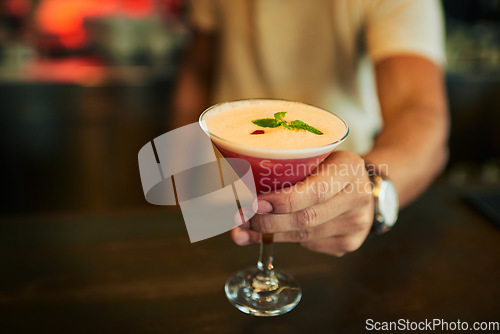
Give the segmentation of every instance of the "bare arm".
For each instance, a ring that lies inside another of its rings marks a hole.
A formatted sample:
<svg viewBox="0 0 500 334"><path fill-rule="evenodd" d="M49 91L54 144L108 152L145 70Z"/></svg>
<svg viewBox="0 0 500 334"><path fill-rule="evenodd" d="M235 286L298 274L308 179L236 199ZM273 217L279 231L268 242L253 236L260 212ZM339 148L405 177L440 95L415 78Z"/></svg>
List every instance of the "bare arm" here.
<svg viewBox="0 0 500 334"><path fill-rule="evenodd" d="M195 31L192 36L181 66L179 72L175 89L173 96L173 113L170 127L175 128L195 122L202 111L208 107L210 103L209 98L213 76L214 58L213 45L214 36Z"/></svg>
<svg viewBox="0 0 500 334"><path fill-rule="evenodd" d="M373 150L364 157L373 164L384 164L388 166L387 171L399 193L401 206L406 205L423 192L444 166L447 160L448 115L442 71L437 65L426 59L414 56L397 56L382 61L376 64L376 72L378 92L384 123L384 128L376 140Z"/></svg>

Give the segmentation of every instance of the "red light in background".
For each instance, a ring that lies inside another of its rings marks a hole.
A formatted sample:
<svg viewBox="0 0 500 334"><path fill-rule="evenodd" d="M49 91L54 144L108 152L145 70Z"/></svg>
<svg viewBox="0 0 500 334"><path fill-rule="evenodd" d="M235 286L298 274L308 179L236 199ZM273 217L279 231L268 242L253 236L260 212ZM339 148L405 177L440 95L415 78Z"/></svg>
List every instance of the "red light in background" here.
<svg viewBox="0 0 500 334"><path fill-rule="evenodd" d="M140 18L144 17L148 15L152 12L154 8L153 4L151 0L122 0L122 7L127 14L131 17L136 18Z"/></svg>
<svg viewBox="0 0 500 334"><path fill-rule="evenodd" d="M106 16L123 13L132 18L142 18L152 13L154 9L154 5L153 0L42 0L35 15L39 26L42 31L50 34L57 35L64 46L70 48L77 48L83 46L86 40L86 33L84 27L84 19L88 17L93 17ZM27 1L25 0L10 0L13 1Z"/></svg>
<svg viewBox="0 0 500 334"><path fill-rule="evenodd" d="M28 13L31 7L31 3L30 0L7 0L5 4L7 11L11 14L19 17L24 16Z"/></svg>

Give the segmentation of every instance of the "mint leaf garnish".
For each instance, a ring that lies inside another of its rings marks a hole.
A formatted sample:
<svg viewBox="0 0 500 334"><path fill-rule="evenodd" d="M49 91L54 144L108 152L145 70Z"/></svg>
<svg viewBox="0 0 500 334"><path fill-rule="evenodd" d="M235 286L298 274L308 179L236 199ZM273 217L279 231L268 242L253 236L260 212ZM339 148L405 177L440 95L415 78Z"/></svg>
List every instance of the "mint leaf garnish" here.
<svg viewBox="0 0 500 334"><path fill-rule="evenodd" d="M274 114L274 118L268 118L253 120L252 123L258 126L263 127L276 128L274 127L282 126L287 129L292 130L304 130L312 133L317 135L321 135L324 133L319 130L311 126L300 120L295 120L289 123L283 119L287 112L278 112Z"/></svg>
<svg viewBox="0 0 500 334"><path fill-rule="evenodd" d="M276 119L270 118L263 118L265 119L261 119L253 120L252 123L254 124L261 127L265 127L274 128L279 126L280 124Z"/></svg>
<svg viewBox="0 0 500 334"><path fill-rule="evenodd" d="M280 124L284 122L284 118L287 112L278 112L274 114L274 118L279 122L280 122Z"/></svg>
<svg viewBox="0 0 500 334"><path fill-rule="evenodd" d="M324 133L302 121L298 120L295 120L290 123L290 128L295 129L301 130L305 130L318 135L322 135Z"/></svg>

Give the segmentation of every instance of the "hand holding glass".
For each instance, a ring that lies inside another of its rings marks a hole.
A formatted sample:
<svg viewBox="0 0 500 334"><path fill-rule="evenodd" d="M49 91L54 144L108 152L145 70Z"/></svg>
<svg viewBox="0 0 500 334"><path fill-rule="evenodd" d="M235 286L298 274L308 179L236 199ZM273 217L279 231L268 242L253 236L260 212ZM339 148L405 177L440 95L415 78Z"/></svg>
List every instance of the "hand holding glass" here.
<svg viewBox="0 0 500 334"><path fill-rule="evenodd" d="M200 125L224 157L245 159L251 164L257 192L262 194L291 186L305 179L348 135L348 126L343 120L328 111L302 103L283 100L261 99L253 99L222 103L211 107L204 111L200 117ZM276 316L292 310L301 299L301 290L295 279L287 273L274 268L272 250L273 234L263 234L257 268L251 268L239 271L229 278L225 286L226 296L233 305L243 312L258 316ZM280 126L267 128L255 125L252 120L271 117L278 112L285 112L290 121L300 119L324 132L320 135L303 130L295 130Z"/></svg>

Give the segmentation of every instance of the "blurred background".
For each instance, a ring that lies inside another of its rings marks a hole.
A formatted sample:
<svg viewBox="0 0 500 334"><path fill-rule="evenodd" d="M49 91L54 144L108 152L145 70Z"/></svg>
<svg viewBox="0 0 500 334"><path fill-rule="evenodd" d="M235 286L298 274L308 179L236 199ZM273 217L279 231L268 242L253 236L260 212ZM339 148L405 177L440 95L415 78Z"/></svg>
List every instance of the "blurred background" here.
<svg viewBox="0 0 500 334"><path fill-rule="evenodd" d="M2 199L0 203L0 215L13 215L21 213L82 212L96 213L130 208L151 207L144 199L137 166L137 153L144 143L167 131L169 119L168 104L182 52L189 36L185 20L184 0L1 0L0 5L0 170L2 177ZM500 0L442 0L446 18L447 84L452 124L450 143L451 157L446 171L439 181L458 185L498 185L500 181L500 15Z"/></svg>

